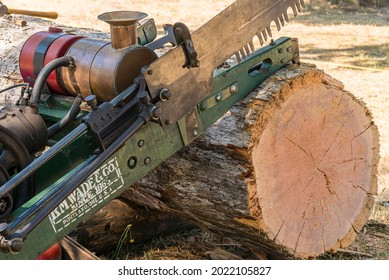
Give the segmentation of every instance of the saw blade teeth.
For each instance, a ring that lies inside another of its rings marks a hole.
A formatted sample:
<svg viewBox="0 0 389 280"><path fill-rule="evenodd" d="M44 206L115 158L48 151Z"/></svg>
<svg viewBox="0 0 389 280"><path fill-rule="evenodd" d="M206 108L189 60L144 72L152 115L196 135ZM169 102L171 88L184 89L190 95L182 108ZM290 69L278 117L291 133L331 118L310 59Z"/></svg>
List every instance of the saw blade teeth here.
<svg viewBox="0 0 389 280"><path fill-rule="evenodd" d="M282 26L285 26L285 22L283 17L281 15L278 19Z"/></svg>
<svg viewBox="0 0 389 280"><path fill-rule="evenodd" d="M249 48L250 46L251 52L252 52L256 51L255 50L254 44L251 40L248 44Z"/></svg>
<svg viewBox="0 0 389 280"><path fill-rule="evenodd" d="M242 59L241 58L239 52L236 52L235 55L238 63L240 63Z"/></svg>
<svg viewBox="0 0 389 280"><path fill-rule="evenodd" d="M304 0L300 0L300 3L303 8L307 7L306 6Z"/></svg>
<svg viewBox="0 0 389 280"><path fill-rule="evenodd" d="M272 32L270 26L266 27L266 30L270 38L271 36L272 38Z"/></svg>
<svg viewBox="0 0 389 280"><path fill-rule="evenodd" d="M292 5L291 8L292 8L294 17L296 17L298 14L298 12L295 5Z"/></svg>
<svg viewBox="0 0 389 280"><path fill-rule="evenodd" d="M239 52L240 55L243 61L246 57L246 55L244 49L240 49Z"/></svg>
<svg viewBox="0 0 389 280"><path fill-rule="evenodd" d="M280 31L281 30L281 26L280 23L278 19L274 20L274 21L277 27L277 30Z"/></svg>
<svg viewBox="0 0 389 280"><path fill-rule="evenodd" d="M247 43L244 47L244 49L248 57L251 53L250 48L248 44Z"/></svg>
<svg viewBox="0 0 389 280"><path fill-rule="evenodd" d="M299 1L297 2L296 3L296 7L299 13L300 12L302 11L302 8Z"/></svg>
<svg viewBox="0 0 389 280"><path fill-rule="evenodd" d="M287 12L285 12L284 11L283 16L286 22L289 22L289 18Z"/></svg>
<svg viewBox="0 0 389 280"><path fill-rule="evenodd" d="M259 34L261 33L257 34L257 36L259 40L261 47L264 43L264 41L261 34Z"/></svg>
<svg viewBox="0 0 389 280"><path fill-rule="evenodd" d="M261 32L263 37L266 42L268 38L268 36L265 30L261 30L263 31Z"/></svg>

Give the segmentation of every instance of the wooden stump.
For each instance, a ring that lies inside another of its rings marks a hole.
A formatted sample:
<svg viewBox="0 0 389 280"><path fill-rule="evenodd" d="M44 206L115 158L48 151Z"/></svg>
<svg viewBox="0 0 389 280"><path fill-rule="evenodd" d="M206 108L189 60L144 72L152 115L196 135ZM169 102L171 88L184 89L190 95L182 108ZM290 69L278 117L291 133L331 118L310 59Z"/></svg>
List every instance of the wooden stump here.
<svg viewBox="0 0 389 280"><path fill-rule="evenodd" d="M281 70L236 106L220 120L207 130L205 136L186 147L123 194L127 199L154 209L173 211L192 221L201 228L229 237L263 252L268 258L314 257L326 251L348 246L365 223L372 207L377 185L376 179L378 158L378 132L364 103L354 98L352 94L343 90L342 84L313 67L305 65L294 65Z"/></svg>

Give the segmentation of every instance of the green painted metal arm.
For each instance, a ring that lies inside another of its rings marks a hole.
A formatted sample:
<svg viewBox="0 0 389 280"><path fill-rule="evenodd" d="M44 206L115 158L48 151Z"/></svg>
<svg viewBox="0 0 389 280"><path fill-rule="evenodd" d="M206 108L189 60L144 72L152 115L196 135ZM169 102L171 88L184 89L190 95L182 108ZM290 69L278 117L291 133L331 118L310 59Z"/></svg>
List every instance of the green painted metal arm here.
<svg viewBox="0 0 389 280"><path fill-rule="evenodd" d="M33 230L25 241L23 250L18 254L0 253L0 259L34 259L56 242L71 232L79 222L86 220L107 203L118 196L130 186L175 153L182 147L188 144L196 137L204 133L205 129L222 116L235 104L271 75L296 57L295 44L291 38L280 38L272 44L261 49L239 64L232 65L227 69L217 69L214 76L212 90L209 96L176 124L166 130L156 123L148 123L135 133L121 149L114 154L104 163L83 183L54 210L46 219ZM42 196L72 173L80 170L88 164L88 160L97 146L87 133L75 141L41 168L35 173L39 193L24 205L12 213L12 217L17 217L39 200ZM61 110L41 109L42 115L53 121L62 117Z"/></svg>

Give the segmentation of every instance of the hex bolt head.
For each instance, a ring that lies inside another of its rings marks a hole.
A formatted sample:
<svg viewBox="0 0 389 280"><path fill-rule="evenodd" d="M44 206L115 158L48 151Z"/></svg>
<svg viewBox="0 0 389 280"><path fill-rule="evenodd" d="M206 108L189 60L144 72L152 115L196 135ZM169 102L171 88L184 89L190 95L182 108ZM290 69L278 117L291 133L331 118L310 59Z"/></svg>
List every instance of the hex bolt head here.
<svg viewBox="0 0 389 280"><path fill-rule="evenodd" d="M152 118L152 119L157 120L159 120L162 115L162 111L158 106L154 106L151 110L150 114Z"/></svg>
<svg viewBox="0 0 389 280"><path fill-rule="evenodd" d="M12 253L18 253L22 250L23 246L23 244L22 240L18 239L14 240L12 240L11 243L10 249Z"/></svg>
<svg viewBox="0 0 389 280"><path fill-rule="evenodd" d="M170 100L172 95L170 91L168 89L164 88L160 91L159 97L160 95L160 100L164 102L165 101Z"/></svg>

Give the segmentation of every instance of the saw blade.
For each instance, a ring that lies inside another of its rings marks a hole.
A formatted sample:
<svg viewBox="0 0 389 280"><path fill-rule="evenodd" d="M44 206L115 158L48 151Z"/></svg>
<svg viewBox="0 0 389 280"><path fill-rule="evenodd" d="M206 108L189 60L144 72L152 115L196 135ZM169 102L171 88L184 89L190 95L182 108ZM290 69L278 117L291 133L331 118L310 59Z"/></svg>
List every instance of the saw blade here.
<svg viewBox="0 0 389 280"><path fill-rule="evenodd" d="M177 47L164 55L151 64L145 74L146 81L152 98L157 97L162 89L168 89L171 93L171 99L160 104L162 113L161 121L163 126L168 126L175 123L208 95L210 91L213 74L213 70L235 54L239 60L243 59L254 50L253 37L257 36L262 45L272 34L270 27L273 21L279 30L288 20L288 8L296 16L305 6L304 0L237 0L223 11L192 34L192 40L199 62L199 67L187 69L182 66L186 59L182 46Z"/></svg>

